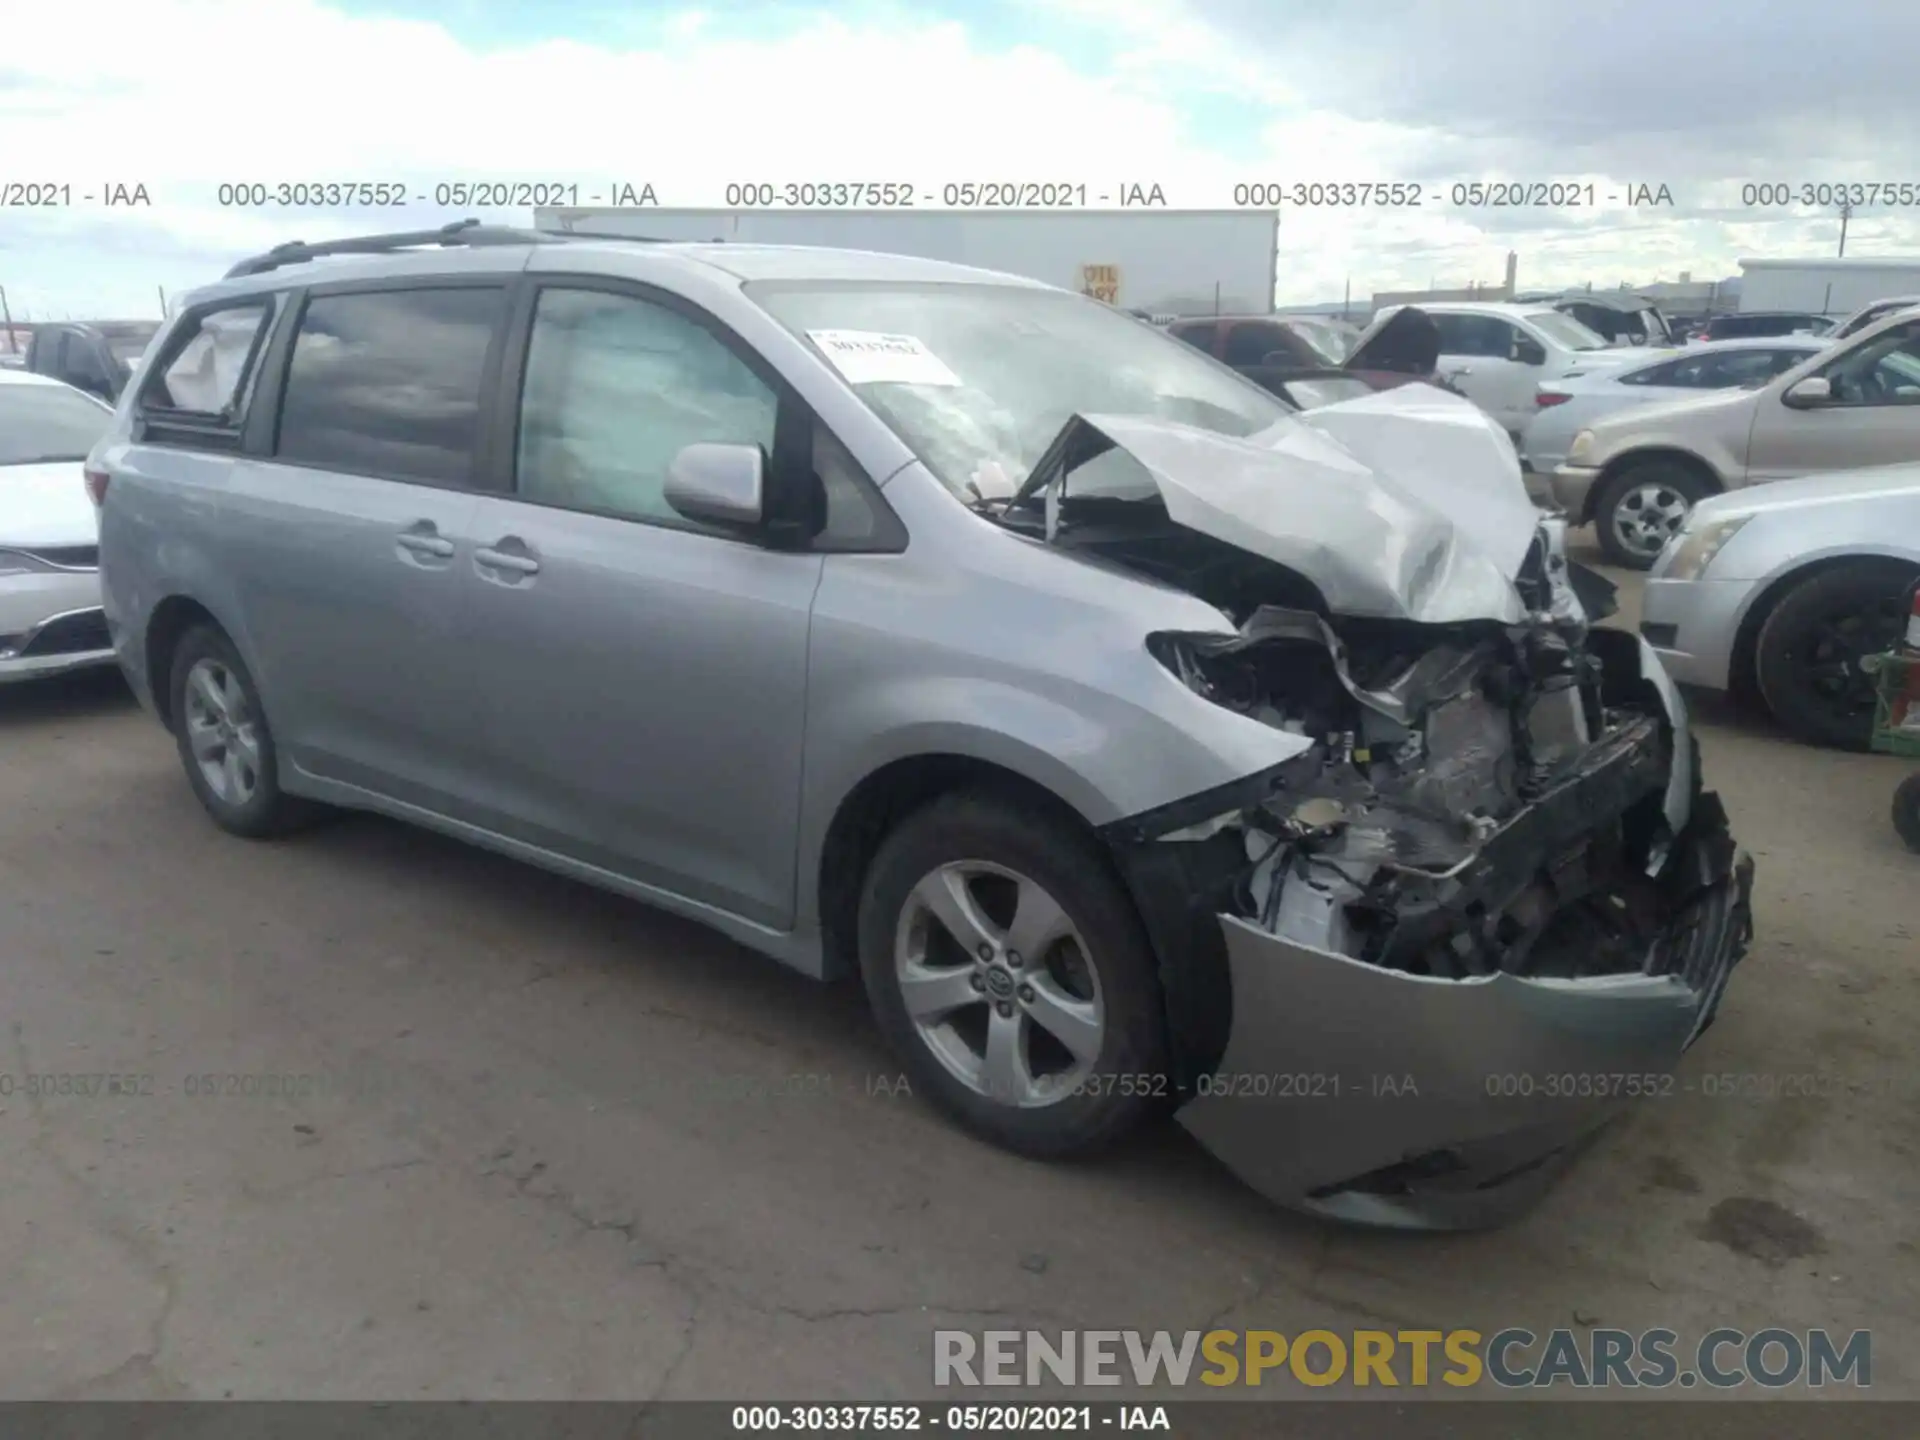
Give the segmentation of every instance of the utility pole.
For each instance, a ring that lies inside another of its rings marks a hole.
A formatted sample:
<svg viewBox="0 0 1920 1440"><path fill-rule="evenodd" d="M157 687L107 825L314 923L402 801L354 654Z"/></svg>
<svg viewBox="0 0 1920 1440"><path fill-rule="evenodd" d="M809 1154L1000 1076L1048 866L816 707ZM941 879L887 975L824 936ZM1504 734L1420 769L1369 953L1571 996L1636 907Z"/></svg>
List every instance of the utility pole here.
<svg viewBox="0 0 1920 1440"><path fill-rule="evenodd" d="M13 352L15 348L15 338L12 319L5 292L4 286L0 286L0 320L4 321L6 333L6 348L9 352Z"/></svg>
<svg viewBox="0 0 1920 1440"><path fill-rule="evenodd" d="M1839 236L1838 255L1844 258L1845 252L1848 223L1854 208L1850 201L1843 201L1839 208L1841 222Z"/></svg>

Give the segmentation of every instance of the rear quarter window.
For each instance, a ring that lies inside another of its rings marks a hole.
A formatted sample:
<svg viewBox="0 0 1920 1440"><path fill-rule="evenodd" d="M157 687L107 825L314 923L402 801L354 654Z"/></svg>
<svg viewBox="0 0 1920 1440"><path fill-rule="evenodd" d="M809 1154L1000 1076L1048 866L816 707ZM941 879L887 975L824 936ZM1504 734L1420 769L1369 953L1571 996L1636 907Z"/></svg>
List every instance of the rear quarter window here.
<svg viewBox="0 0 1920 1440"><path fill-rule="evenodd" d="M261 297L190 315L170 339L140 392L141 410L158 416L203 417L237 421L273 308L272 299Z"/></svg>

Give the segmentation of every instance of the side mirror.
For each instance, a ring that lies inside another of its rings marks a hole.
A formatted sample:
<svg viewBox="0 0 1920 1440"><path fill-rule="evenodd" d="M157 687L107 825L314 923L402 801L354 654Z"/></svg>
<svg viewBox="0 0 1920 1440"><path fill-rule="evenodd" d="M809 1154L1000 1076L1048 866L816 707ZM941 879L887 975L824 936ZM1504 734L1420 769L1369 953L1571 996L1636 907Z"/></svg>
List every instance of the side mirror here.
<svg viewBox="0 0 1920 1440"><path fill-rule="evenodd" d="M1784 403L1793 408L1815 408L1832 403L1833 398L1831 382L1824 376L1810 376L1801 380L1789 388L1782 397Z"/></svg>
<svg viewBox="0 0 1920 1440"><path fill-rule="evenodd" d="M1546 352L1540 344L1530 338L1522 336L1516 340L1511 358L1520 363L1531 365L1543 365L1546 360Z"/></svg>
<svg viewBox="0 0 1920 1440"><path fill-rule="evenodd" d="M695 443L682 448L670 463L663 498L680 515L695 522L735 529L757 527L765 519L765 459L758 446L724 443Z"/></svg>

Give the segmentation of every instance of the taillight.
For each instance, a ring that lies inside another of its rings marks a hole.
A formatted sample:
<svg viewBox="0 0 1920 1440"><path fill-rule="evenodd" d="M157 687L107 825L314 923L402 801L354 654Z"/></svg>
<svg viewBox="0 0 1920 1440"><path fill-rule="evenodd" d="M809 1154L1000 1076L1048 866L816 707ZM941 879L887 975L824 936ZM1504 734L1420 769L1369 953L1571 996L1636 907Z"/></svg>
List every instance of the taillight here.
<svg viewBox="0 0 1920 1440"><path fill-rule="evenodd" d="M111 476L107 471L90 467L85 470L85 486L92 502L97 508L103 505Z"/></svg>
<svg viewBox="0 0 1920 1440"><path fill-rule="evenodd" d="M1536 405L1540 408L1549 408L1568 401L1573 397L1565 392L1547 391L1536 391Z"/></svg>

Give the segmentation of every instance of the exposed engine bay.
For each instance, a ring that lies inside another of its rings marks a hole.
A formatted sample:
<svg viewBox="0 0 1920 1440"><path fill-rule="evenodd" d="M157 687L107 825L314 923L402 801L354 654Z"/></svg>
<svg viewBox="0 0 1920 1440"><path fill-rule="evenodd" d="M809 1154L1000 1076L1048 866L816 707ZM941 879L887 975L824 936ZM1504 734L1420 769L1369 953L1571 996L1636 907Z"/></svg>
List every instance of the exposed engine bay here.
<svg viewBox="0 0 1920 1440"><path fill-rule="evenodd" d="M1655 694L1630 670L1612 675L1582 621L1542 609L1527 626L1454 627L1444 636L1401 622L1341 622L1306 611L1261 606L1244 619L1239 639L1161 634L1151 642L1161 662L1207 699L1308 739L1312 747L1272 777L1272 789L1256 802L1161 836L1162 841L1235 848L1236 875L1218 907L1296 942L1419 975L1454 979L1496 973L1573 978L1612 973L1647 973L1672 915L1657 881L1670 839L1660 805L1670 766L1671 738Z"/></svg>
<svg viewBox="0 0 1920 1440"><path fill-rule="evenodd" d="M1642 676L1635 637L1589 627L1611 607L1611 586L1564 559L1564 528L1528 509L1522 523L1536 532L1503 588L1508 604L1500 617L1442 623L1333 613L1313 577L1174 521L1124 453L1084 422L1054 448L1058 474L1106 475L1070 496L1053 486L1042 514L1007 511L1002 522L1195 593L1219 607L1238 627L1237 635L1157 633L1147 643L1160 663L1206 700L1302 738L1309 746L1233 807L1159 829L1153 840L1198 848L1187 873L1227 877L1203 903L1291 941L1417 976L1455 979L1496 974L1565 978L1660 973L1678 897L1662 880L1674 835L1661 803L1675 765L1673 729L1659 691Z"/></svg>

